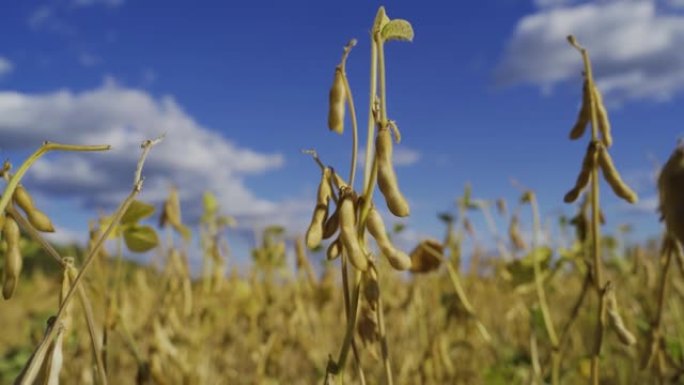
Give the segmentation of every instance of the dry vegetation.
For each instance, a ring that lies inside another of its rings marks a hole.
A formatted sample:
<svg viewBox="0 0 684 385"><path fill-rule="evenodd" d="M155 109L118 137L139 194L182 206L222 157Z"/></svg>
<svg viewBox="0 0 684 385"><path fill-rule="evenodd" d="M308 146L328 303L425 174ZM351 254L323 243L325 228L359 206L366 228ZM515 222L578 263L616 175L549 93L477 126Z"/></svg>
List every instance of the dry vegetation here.
<svg viewBox="0 0 684 385"><path fill-rule="evenodd" d="M408 254L392 242L401 228L387 229L376 207L384 204L398 218L411 213L392 166L392 146L401 136L387 109L384 44L392 40L410 41L414 35L409 21L388 18L381 7L372 26L370 97L363 180L355 180L359 137L356 112L344 67L356 42L350 40L334 73L328 124L331 131L343 134L347 112L352 130L351 169L346 180L312 150L307 151L321 169L321 179L308 231L298 239L286 239L286 229L274 226L263 229L248 272L227 271L225 230L236 223L220 209L211 192L204 195L202 219L194 234L182 221L178 192L173 188L160 211L136 198L143 187L142 172L146 156L163 138L145 141L130 194L112 215L93 221L87 248L55 249L40 234L52 231L50 219L40 211L19 181L33 162L48 151L103 151L108 146L75 146L46 143L15 171L8 163L1 172L7 184L0 200L4 301L0 308L0 383L33 384L174 384L543 384L653 384L679 383L684 370L684 324L682 320L684 289L684 258L679 241L684 239L681 192L684 183L684 148L677 148L663 169L659 182L662 215L669 231L662 239L642 246L624 245L614 237L602 236L599 179L602 175L615 194L633 204L638 198L622 180L607 151L613 143L608 115L592 77L589 54L570 36L570 44L580 52L585 62L582 106L569 138L578 140L588 131L590 138L576 183L564 198L569 204L581 198L575 218L561 220L561 238L544 243L535 193L523 187L519 201L510 210L505 202L474 199L469 186L457 200L455 211L439 214L446 232L422 241ZM486 253L469 218L482 214L496 243L496 252ZM192 278L188 266L188 249L193 237L199 239L204 260L202 275ZM129 252L153 252L160 268L135 265L122 258ZM143 221L157 217L166 234L162 243L155 228ZM519 217L529 210L533 226L522 230ZM496 227L497 222L509 222L508 237L503 237ZM464 256L465 241L476 246Z"/></svg>

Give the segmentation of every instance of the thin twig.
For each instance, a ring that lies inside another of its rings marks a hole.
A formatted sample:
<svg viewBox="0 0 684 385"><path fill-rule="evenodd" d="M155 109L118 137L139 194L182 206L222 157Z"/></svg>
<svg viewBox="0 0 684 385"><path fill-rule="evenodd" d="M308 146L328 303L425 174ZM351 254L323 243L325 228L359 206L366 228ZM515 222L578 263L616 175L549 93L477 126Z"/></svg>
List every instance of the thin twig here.
<svg viewBox="0 0 684 385"><path fill-rule="evenodd" d="M74 293L78 288L85 274L98 252L102 247L108 236L118 224L126 210L141 190L143 185L142 170L145 160L151 148L162 140L163 136L154 140L147 140L142 143L143 152L137 166L132 190L128 196L121 204L115 213L112 220L106 229L100 236L86 258L80 271L73 281L70 289L64 298L54 319L54 322L61 326L61 320L70 301ZM33 383L42 363L42 359L31 359L27 365L26 370L15 380L15 384L28 385ZM44 357L45 353L60 327L54 327L47 331L45 337L39 345L34 353L34 357Z"/></svg>

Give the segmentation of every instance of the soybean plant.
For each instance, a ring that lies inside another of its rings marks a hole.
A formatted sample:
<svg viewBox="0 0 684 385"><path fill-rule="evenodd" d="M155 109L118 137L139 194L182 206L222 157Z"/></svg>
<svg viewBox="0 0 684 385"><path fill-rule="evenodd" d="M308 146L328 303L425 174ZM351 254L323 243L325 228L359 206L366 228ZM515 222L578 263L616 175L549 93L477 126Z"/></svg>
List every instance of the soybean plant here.
<svg viewBox="0 0 684 385"><path fill-rule="evenodd" d="M335 68L333 84L329 94L328 128L339 135L344 132L345 111L348 107L352 128L352 152L349 178L345 181L332 167L324 165L316 153L311 152L321 169L321 179L311 223L305 236L308 248L316 248L323 239L332 238L339 229L339 234L328 246L327 255L330 260L340 256L347 325L344 340L337 359L330 358L327 366L325 380L327 384L332 376L343 372L350 347L354 353L360 379L364 379L354 333L357 328L364 343L380 343L387 384L392 384L393 380L385 329L377 263L366 242L366 229L371 234L391 267L397 270L406 270L412 267L411 258L392 244L387 235L384 223L373 202L373 192L377 184L391 213L399 217L409 216L410 211L409 204L400 190L392 161L393 141L400 142L400 133L396 123L388 118L384 46L386 42L395 40L412 41L413 29L408 20L390 19L383 8L379 8L371 32L371 61L368 124L363 185L360 191L355 189L358 146L358 131L356 115L352 94L346 74L346 61L357 40L351 40L345 47L341 61ZM354 284L350 287L348 273L349 262L354 270ZM328 216L331 202L336 205L332 215Z"/></svg>
<svg viewBox="0 0 684 385"><path fill-rule="evenodd" d="M575 186L563 197L566 203L573 203L585 188L590 184L591 219L590 224L593 285L598 298L598 309L591 360L590 380L591 384L598 385L600 380L599 364L606 320L606 312L609 312L611 324L623 343L634 344L634 338L626 338L624 334L624 325L615 317L619 314L614 296L610 294L611 284L604 277L601 257L600 238L599 170L600 169L606 181L617 196L632 204L637 202L638 196L621 178L608 151L613 142L609 118L600 92L594 81L588 51L577 42L572 34L568 39L569 43L581 53L584 65L583 98L577 120L570 133L570 139L575 140L583 136L587 126L591 125L591 136Z"/></svg>

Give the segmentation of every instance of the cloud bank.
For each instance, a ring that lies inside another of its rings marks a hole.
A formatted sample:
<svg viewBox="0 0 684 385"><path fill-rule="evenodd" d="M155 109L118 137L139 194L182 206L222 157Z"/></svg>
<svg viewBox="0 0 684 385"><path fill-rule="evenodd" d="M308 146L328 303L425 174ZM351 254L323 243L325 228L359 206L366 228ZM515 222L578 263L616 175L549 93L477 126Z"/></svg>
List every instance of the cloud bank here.
<svg viewBox="0 0 684 385"><path fill-rule="evenodd" d="M150 153L144 172L146 178L142 200L159 203L165 198L169 185L179 186L181 198L190 218L199 214L201 197L205 190L214 191L224 211L243 219L244 224L257 226L270 217L282 223L289 223L306 208L297 201L277 202L259 197L244 184L247 177L274 171L284 166L284 156L278 153L264 153L242 146L197 122L170 96L157 98L142 90L124 87L109 79L101 87L81 92L66 90L40 94L32 94L10 91L0 91L0 134L3 138L1 150L33 151L44 140L80 144L111 144L113 150L103 153L84 153L50 154L36 163L27 175L27 183L46 195L73 199L83 209L110 209L116 206L130 190L134 171L140 152L140 142L166 133L166 139Z"/></svg>
<svg viewBox="0 0 684 385"><path fill-rule="evenodd" d="M684 44L684 15L673 10L679 2L629 1L607 1L591 2L536 0L536 4L540 7L536 12L519 20L506 46L503 58L495 72L496 82L501 85L532 84L548 89L563 81L579 78L582 68L580 55L566 43L566 36L573 33L583 45L589 49L597 81L603 92L616 101L636 99L667 100L684 89L684 52L681 48Z"/></svg>

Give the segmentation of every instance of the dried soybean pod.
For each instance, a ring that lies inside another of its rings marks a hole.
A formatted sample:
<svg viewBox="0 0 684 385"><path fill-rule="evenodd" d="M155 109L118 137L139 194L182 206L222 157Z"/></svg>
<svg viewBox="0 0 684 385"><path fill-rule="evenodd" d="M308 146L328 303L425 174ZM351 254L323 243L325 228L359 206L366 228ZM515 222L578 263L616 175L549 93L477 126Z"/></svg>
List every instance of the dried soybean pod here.
<svg viewBox="0 0 684 385"><path fill-rule="evenodd" d="M509 237L514 249L519 250L524 250L528 247L521 233L519 225L519 219L517 214L513 214L509 227Z"/></svg>
<svg viewBox="0 0 684 385"><path fill-rule="evenodd" d="M337 230L339 226L339 207L337 207L331 216L327 218L323 226L323 233L322 238L327 239L334 235Z"/></svg>
<svg viewBox="0 0 684 385"><path fill-rule="evenodd" d="M370 345L377 341L379 336L379 331L377 322L377 318L375 312L368 306L362 306L360 310L360 314L358 316L357 327L357 331L361 339L362 343L366 346Z"/></svg>
<svg viewBox="0 0 684 385"><path fill-rule="evenodd" d="M14 201L24 212L28 214L35 209L33 201L31 197L24 187L21 184L16 187L12 197Z"/></svg>
<svg viewBox="0 0 684 385"><path fill-rule="evenodd" d="M584 133L589 122L591 118L591 110L590 108L591 104L590 89L586 80L585 79L583 86L583 91L582 104L578 114L577 120L570 133L570 139L575 140L581 137Z"/></svg>
<svg viewBox="0 0 684 385"><path fill-rule="evenodd" d="M636 344L636 339L632 333L625 327L623 320L619 313L616 299L613 291L609 291L606 295L607 295L607 309L608 317L610 321L610 326L616 333L621 342L625 345L630 346Z"/></svg>
<svg viewBox="0 0 684 385"><path fill-rule="evenodd" d="M377 179L379 188L383 195L390 211L395 215L399 217L407 217L410 213L409 205L406 200L399 190L396 177L392 163L392 139L388 128L379 129L376 139L376 161L378 174Z"/></svg>
<svg viewBox="0 0 684 385"><path fill-rule="evenodd" d="M74 259L71 257L65 257L63 260L64 264L59 301L60 306L63 303L72 285L75 278L74 273L70 270L75 270L74 266ZM70 327L72 316L72 303L69 303L64 311L64 315L62 319L62 323L63 327L68 329Z"/></svg>
<svg viewBox="0 0 684 385"><path fill-rule="evenodd" d="M35 209L27 213L28 220L35 229L42 232L53 232L55 231L54 227L49 218L46 214L37 209Z"/></svg>
<svg viewBox="0 0 684 385"><path fill-rule="evenodd" d="M328 126L330 130L339 134L343 134L344 126L345 105L346 95L345 82L344 75L341 68L337 67L335 71L333 84L329 93L329 105Z"/></svg>
<svg viewBox="0 0 684 385"><path fill-rule="evenodd" d="M608 151L604 148L599 149L599 163L606 181L611 187L616 195L630 203L635 203L639 200L637 194L623 181L613 163Z"/></svg>
<svg viewBox="0 0 684 385"><path fill-rule="evenodd" d="M379 284L378 280L377 273L374 268L370 268L362 274L363 282L363 294L368 304L372 310L376 310L378 303L380 293L379 290Z"/></svg>
<svg viewBox="0 0 684 385"><path fill-rule="evenodd" d="M368 261L362 249L357 236L355 227L356 223L356 218L353 199L352 201L351 192L345 191L342 194L339 209L340 239L343 247L347 254L352 265L361 271L366 271L368 267Z"/></svg>
<svg viewBox="0 0 684 385"><path fill-rule="evenodd" d="M595 159L597 148L596 143L591 142L588 147L584 157L581 170L577 178L575 186L564 196L564 203L571 203L576 200L583 189L585 188L589 181L592 170L595 164Z"/></svg>
<svg viewBox="0 0 684 385"><path fill-rule="evenodd" d="M390 264L394 269L401 271L411 269L411 259L408 255L394 247L387 236L386 228L380 215L374 207L371 207L367 219L366 226L370 233L376 241L382 253L388 260Z"/></svg>
<svg viewBox="0 0 684 385"><path fill-rule="evenodd" d="M339 240L339 237L333 241L328 247L327 251L326 252L326 258L329 260L333 260L339 257L342 248L340 238Z"/></svg>
<svg viewBox="0 0 684 385"><path fill-rule="evenodd" d="M7 300L11 298L15 290L22 268L22 258L18 246L13 248L8 248L6 255L5 264L3 274L3 298Z"/></svg>
<svg viewBox="0 0 684 385"><path fill-rule="evenodd" d="M3 296L6 300L11 298L15 290L22 268L23 261L20 251L19 244L20 230L15 220L8 216L5 221L2 231L7 245L7 250L5 258L5 265L3 273Z"/></svg>
<svg viewBox="0 0 684 385"><path fill-rule="evenodd" d="M608 118L607 111L605 108L601 94L597 87L593 86L592 89L594 97L595 104L598 121L598 127L601 133L601 138L602 142L606 148L609 148L612 144L611 126Z"/></svg>
<svg viewBox="0 0 684 385"><path fill-rule="evenodd" d="M8 215L5 220L2 230L4 239L7 243L8 249L14 247L19 248L20 232L19 227L17 223L12 216Z"/></svg>
<svg viewBox="0 0 684 385"><path fill-rule="evenodd" d="M322 239L323 229L323 225L328 213L328 204L331 193L330 183L329 182L331 170L326 167L323 171L317 194L317 202L313 212L312 219L306 234L306 239L307 247L314 248L318 246Z"/></svg>

